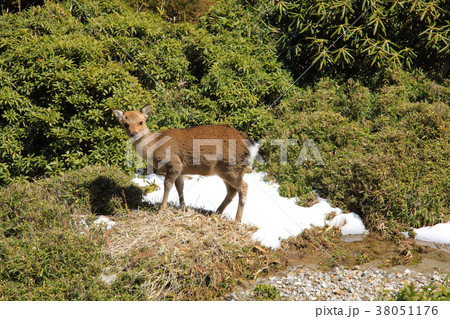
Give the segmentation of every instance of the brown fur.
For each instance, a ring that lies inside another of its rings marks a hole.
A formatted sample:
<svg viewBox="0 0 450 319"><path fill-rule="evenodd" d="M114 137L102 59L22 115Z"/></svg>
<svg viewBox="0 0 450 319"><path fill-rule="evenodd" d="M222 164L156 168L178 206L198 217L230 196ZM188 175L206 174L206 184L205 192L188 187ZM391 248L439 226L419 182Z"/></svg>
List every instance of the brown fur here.
<svg viewBox="0 0 450 319"><path fill-rule="evenodd" d="M151 108L147 105L140 111L132 111L124 112L117 109L113 110L114 114L124 127L127 135L132 139L134 147L138 154L151 164L158 173L165 175L163 200L159 212L166 210L169 192L174 183L179 195L180 205L184 207L183 180L183 174L194 174L206 176L211 175L217 175L223 179L227 190L227 194L224 200L217 210L217 213L222 213L238 192L239 202L236 218L237 223L241 221L247 194L248 186L243 177L252 160L252 156L248 148L256 147L255 143L250 140L247 135L227 125L205 125L182 129L170 129L155 133L149 132L145 123ZM210 143L220 143L219 154L215 145L202 145ZM197 154L195 149L200 150Z"/></svg>

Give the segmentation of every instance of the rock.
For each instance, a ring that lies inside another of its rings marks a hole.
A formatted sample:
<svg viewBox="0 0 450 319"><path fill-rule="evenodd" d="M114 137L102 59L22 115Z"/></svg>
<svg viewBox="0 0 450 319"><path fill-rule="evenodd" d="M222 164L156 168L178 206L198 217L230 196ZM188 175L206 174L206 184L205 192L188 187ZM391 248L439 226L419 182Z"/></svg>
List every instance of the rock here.
<svg viewBox="0 0 450 319"><path fill-rule="evenodd" d="M438 275L433 275L432 278L436 281L441 281L441 277Z"/></svg>
<svg viewBox="0 0 450 319"><path fill-rule="evenodd" d="M259 279L256 283L271 285L277 288L282 298L289 300L325 300L329 301L334 300L338 301L340 300L353 301L361 300L365 301L374 300L380 300L386 292L390 292L397 291L412 282L418 287L422 287L427 285L433 281L441 281L443 277L440 273L429 274L423 275L407 269L402 273L398 274L375 268L362 271L360 268L348 269L335 267L334 269L328 272L318 272L300 266L289 269L284 276L274 276L264 279ZM239 294L240 300L251 300L253 296L251 290L248 293L243 295ZM227 300L239 300L236 295L231 294L226 297Z"/></svg>
<svg viewBox="0 0 450 319"><path fill-rule="evenodd" d="M231 294L225 296L225 300L230 301L237 301L239 300L236 294L235 293L231 293Z"/></svg>
<svg viewBox="0 0 450 319"><path fill-rule="evenodd" d="M334 294L341 295L343 294L341 289L340 288L336 288L333 292Z"/></svg>

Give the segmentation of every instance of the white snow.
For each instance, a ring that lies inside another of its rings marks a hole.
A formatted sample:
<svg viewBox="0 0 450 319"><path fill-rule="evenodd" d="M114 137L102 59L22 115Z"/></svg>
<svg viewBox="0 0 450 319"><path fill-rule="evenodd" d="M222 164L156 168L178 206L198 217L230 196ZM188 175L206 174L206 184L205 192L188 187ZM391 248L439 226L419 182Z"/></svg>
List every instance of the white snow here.
<svg viewBox="0 0 450 319"><path fill-rule="evenodd" d="M104 282L105 284L109 286L110 285L117 279L117 275L115 274L108 275L102 274L100 276L100 280Z"/></svg>
<svg viewBox="0 0 450 319"><path fill-rule="evenodd" d="M249 184L247 199L244 209L242 222L259 228L253 235L253 239L259 241L262 245L273 248L278 248L282 239L297 235L311 226L323 226L332 225L340 228L343 236L352 235L367 234L361 219L356 213L343 214L341 209L332 207L325 199L319 199L319 202L311 207L301 207L297 205L295 198L286 198L279 195L279 187L276 183L271 184L264 181L264 173L245 174L244 179ZM225 197L226 191L223 181L217 176L204 177L196 176L185 176L184 193L186 204L191 207L215 211ZM425 241L444 244L450 244L450 223L445 223L413 230L416 234L415 239ZM152 174L142 178L136 178L132 181L142 187L151 183L157 184L160 189L147 195L145 199L152 203L161 203L163 192L163 185L164 177ZM223 215L234 220L238 204L238 194L226 209ZM169 203L179 205L177 190L173 187L169 195ZM326 217L333 212L337 215L328 222Z"/></svg>
<svg viewBox="0 0 450 319"><path fill-rule="evenodd" d="M336 216L329 222L326 223L337 227L341 227L341 231L342 235L364 234L368 233L365 228L361 219L360 216L354 213L347 214L340 214Z"/></svg>
<svg viewBox="0 0 450 319"><path fill-rule="evenodd" d="M262 245L273 248L278 248L282 239L297 235L311 226L321 226L332 225L340 227L343 235L367 233L359 216L353 213L345 214L338 208L334 208L324 199L319 199L319 202L311 207L301 207L297 205L295 198L286 198L279 195L279 186L275 184L270 184L264 181L264 173L253 173L244 175L244 180L249 184L248 191L242 222L259 228L253 235L253 239L259 241ZM226 195L226 189L223 181L218 176L185 176L184 194L186 205L192 207L215 211ZM134 178L133 182L143 187L149 183L156 183L160 189L145 196L145 200L154 203L161 203L163 192L163 185L164 177L152 174L142 178ZM224 215L234 220L238 204L238 194L224 211ZM177 190L173 187L169 195L169 202L179 206ZM333 212L337 214L331 221L326 221L326 217Z"/></svg>
<svg viewBox="0 0 450 319"><path fill-rule="evenodd" d="M108 218L104 216L100 216L99 218L94 221L94 225L95 224L103 226L108 230L112 228L112 226L116 225L116 222L112 221Z"/></svg>
<svg viewBox="0 0 450 319"><path fill-rule="evenodd" d="M450 244L450 223L440 223L433 226L423 227L418 229L414 229L415 235L414 239L418 240L436 243L443 244Z"/></svg>

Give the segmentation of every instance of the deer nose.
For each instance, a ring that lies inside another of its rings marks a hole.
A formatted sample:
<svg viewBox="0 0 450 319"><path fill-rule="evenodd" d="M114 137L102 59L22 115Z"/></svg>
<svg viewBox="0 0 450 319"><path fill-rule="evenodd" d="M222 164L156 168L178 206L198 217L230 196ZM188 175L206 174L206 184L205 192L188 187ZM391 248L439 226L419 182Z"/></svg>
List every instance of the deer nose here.
<svg viewBox="0 0 450 319"><path fill-rule="evenodd" d="M132 138L136 136L138 134L136 132L132 132L130 135Z"/></svg>

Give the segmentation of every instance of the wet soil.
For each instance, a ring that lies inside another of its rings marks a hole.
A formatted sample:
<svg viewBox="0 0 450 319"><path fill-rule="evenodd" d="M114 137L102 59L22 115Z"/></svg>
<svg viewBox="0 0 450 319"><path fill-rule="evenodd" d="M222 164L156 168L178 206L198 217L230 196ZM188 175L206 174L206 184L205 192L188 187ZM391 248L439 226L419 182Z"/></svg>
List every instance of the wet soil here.
<svg viewBox="0 0 450 319"><path fill-rule="evenodd" d="M417 241L414 244L418 247L423 247L424 251L419 253L421 258L419 262L415 264L407 265L397 265L389 268L389 270L396 272L402 272L407 269L413 270L417 272L426 273L432 273L436 271L440 273L450 274L450 245L436 244L427 242Z"/></svg>
<svg viewBox="0 0 450 319"><path fill-rule="evenodd" d="M284 248L287 259L287 266L304 266L310 269L328 271L335 267L350 268L358 266L362 269L380 268L391 272L402 273L407 269L423 273L432 273L436 271L443 274L450 274L450 245L446 245L415 241L411 238L397 245L391 241L385 240L373 234L364 237L354 238L343 238L337 230L328 231L317 228L309 231L302 235L288 241Z"/></svg>

